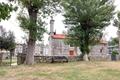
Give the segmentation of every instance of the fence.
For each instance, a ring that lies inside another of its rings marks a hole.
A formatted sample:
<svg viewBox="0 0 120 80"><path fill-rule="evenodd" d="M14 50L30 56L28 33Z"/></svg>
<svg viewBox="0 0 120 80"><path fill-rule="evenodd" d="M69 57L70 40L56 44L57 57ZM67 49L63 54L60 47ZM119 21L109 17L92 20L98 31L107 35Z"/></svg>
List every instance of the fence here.
<svg viewBox="0 0 120 80"><path fill-rule="evenodd" d="M82 60L83 59L79 56L34 56L35 63L39 63L50 62L48 63L57 62L65 62L78 61ZM90 55L89 57L90 61L111 61L111 55L105 55L107 56L104 55L100 55L102 56L98 55L100 56L96 55ZM17 63L18 65L23 64L24 64L25 58L26 58L26 54L18 54L17 59ZM119 61L120 59L120 55L117 56L117 61Z"/></svg>
<svg viewBox="0 0 120 80"><path fill-rule="evenodd" d="M0 56L0 66L10 66L12 64L17 63L17 58L14 56L10 56L10 54L6 53L2 53L1 51Z"/></svg>

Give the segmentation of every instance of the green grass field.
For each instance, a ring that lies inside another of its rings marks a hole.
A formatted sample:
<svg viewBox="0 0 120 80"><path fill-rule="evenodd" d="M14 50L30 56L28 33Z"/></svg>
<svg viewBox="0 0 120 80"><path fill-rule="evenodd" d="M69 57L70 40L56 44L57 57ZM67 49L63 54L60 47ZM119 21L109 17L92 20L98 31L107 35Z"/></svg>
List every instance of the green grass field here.
<svg viewBox="0 0 120 80"><path fill-rule="evenodd" d="M49 63L45 63L37 64L32 66L20 65L21 66L3 67L5 66L0 67L0 80L120 80L120 62L71 62L69 63L55 63L51 64Z"/></svg>

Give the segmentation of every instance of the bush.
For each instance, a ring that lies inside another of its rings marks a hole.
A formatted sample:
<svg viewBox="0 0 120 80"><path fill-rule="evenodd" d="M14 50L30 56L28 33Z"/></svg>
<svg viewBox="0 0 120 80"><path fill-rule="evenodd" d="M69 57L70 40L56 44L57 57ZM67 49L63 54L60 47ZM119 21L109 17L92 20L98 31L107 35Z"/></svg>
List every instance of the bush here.
<svg viewBox="0 0 120 80"><path fill-rule="evenodd" d="M115 56L119 54L117 51L112 51L112 55Z"/></svg>

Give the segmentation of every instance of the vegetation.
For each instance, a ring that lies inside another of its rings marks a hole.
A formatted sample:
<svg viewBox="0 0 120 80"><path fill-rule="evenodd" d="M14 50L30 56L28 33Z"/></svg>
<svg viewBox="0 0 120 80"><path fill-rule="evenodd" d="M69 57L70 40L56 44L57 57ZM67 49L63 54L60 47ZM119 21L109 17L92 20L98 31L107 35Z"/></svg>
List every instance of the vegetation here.
<svg viewBox="0 0 120 80"><path fill-rule="evenodd" d="M1 30L0 41L0 49L3 50L3 49L11 51L15 48L15 38L13 32L9 31L10 32L6 32L5 29L4 30L1 26Z"/></svg>
<svg viewBox="0 0 120 80"><path fill-rule="evenodd" d="M119 54L118 51L112 51L112 55L115 56Z"/></svg>
<svg viewBox="0 0 120 80"><path fill-rule="evenodd" d="M44 25L45 26L44 18L51 14L55 12L57 7L56 6L59 2L59 0L18 0L19 5L21 6L23 11L22 11L23 13L20 12L20 16L19 14L18 19L20 21L20 25L24 30L28 32L28 36L27 49L26 61L25 63L30 65L34 63L34 52L35 44L37 40L42 40L43 34L45 32L46 32ZM27 13L24 12L26 11Z"/></svg>
<svg viewBox="0 0 120 80"><path fill-rule="evenodd" d="M15 38L13 32L10 31L8 32L7 33L3 27L0 27L0 33L1 31L0 38L0 50L3 50L10 51L10 64L12 61L12 57L14 54L15 47L16 43L15 42ZM0 54L1 55L0 60L0 64L2 61L2 55L4 54ZM0 51L0 53L1 53L1 52Z"/></svg>
<svg viewBox="0 0 120 80"><path fill-rule="evenodd" d="M0 67L0 79L3 80L11 79L12 80L119 80L120 78L120 67L119 69L120 65L119 66L120 62L71 62L69 63L61 63L63 64L59 63L53 64L43 63L31 66L27 66L23 65L10 67Z"/></svg>
<svg viewBox="0 0 120 80"><path fill-rule="evenodd" d="M113 25L117 27L118 27L118 38L117 43L120 47L120 38L119 40L120 36L120 12L118 12L117 15L117 19L114 20L114 24ZM114 42L113 40L113 44L115 42L116 44L116 40Z"/></svg>
<svg viewBox="0 0 120 80"><path fill-rule="evenodd" d="M15 47L15 39L14 41L15 38L13 32L9 31L10 32L6 32L5 29L4 30L1 26L0 29L1 27L0 32L1 30L0 39L0 49L5 49L6 50L13 51L13 50ZM17 9L17 7L13 7L12 4L8 3L10 4L7 4L3 2L1 2L0 5L0 21L3 20L8 20L10 18L11 14L10 14L13 10L16 11Z"/></svg>
<svg viewBox="0 0 120 80"><path fill-rule="evenodd" d="M118 12L117 15L117 19L114 20L114 26L118 27L118 31L120 28L120 12Z"/></svg>
<svg viewBox="0 0 120 80"><path fill-rule="evenodd" d="M71 45L79 46L81 51L84 56L84 60L88 61L88 57L87 55L89 54L90 50L90 46L91 46L100 40L102 32L103 29L110 24L110 20L112 19L114 12L113 14L114 9L113 2L109 0L63 0L62 3L63 6L65 11L64 18L65 16L65 23L68 27L69 31L68 32L68 43L73 44Z"/></svg>
<svg viewBox="0 0 120 80"><path fill-rule="evenodd" d="M119 45L119 39L117 38L111 38L110 42L109 40L109 45L116 46L114 45Z"/></svg>
<svg viewBox="0 0 120 80"><path fill-rule="evenodd" d="M9 19L11 15L10 16L10 11L11 13L14 9L11 4L9 5L10 4L6 4L2 2L1 4L0 2L0 21L3 20Z"/></svg>

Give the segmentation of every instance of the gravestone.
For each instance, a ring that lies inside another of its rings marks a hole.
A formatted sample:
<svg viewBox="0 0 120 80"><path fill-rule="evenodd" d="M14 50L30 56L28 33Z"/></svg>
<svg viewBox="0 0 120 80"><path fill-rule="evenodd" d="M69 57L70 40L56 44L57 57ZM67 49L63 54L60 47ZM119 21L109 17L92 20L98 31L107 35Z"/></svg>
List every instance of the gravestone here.
<svg viewBox="0 0 120 80"><path fill-rule="evenodd" d="M26 56L26 54L18 53L17 58L17 63L18 65L23 64L24 64Z"/></svg>

